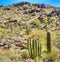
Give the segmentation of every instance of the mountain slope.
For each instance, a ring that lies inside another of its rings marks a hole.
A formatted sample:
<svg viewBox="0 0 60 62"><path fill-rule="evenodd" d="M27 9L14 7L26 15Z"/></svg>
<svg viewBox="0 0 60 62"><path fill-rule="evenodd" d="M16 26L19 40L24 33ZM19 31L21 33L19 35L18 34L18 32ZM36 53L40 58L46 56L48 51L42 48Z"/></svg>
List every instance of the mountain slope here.
<svg viewBox="0 0 60 62"><path fill-rule="evenodd" d="M34 4L27 2L22 2L8 6L2 7L4 6L0 6L0 37L1 41L0 42L5 43L7 41L8 41L7 45L8 43L9 45L9 40L12 44L16 41L17 43L17 41L21 41L22 42L23 41L24 42L28 41L25 39L27 38L26 31L26 26L27 24L29 28L30 26L32 32L33 31L34 32L36 30L40 31L41 30L45 32L46 32L46 28L46 24L48 24L48 28L47 29L50 31L55 33L54 36L58 30L59 33L60 31L60 9L58 8L52 7L54 6L50 6L43 4ZM44 40L44 35L43 38ZM43 32L42 34L44 34Z"/></svg>

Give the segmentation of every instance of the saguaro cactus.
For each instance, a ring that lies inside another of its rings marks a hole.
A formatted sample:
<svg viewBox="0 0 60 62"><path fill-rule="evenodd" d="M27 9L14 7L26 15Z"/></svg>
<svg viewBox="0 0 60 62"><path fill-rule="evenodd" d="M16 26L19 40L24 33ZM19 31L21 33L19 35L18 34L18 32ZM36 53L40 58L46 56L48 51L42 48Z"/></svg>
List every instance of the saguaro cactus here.
<svg viewBox="0 0 60 62"><path fill-rule="evenodd" d="M51 51L51 36L50 32L47 32L47 52L50 53Z"/></svg>
<svg viewBox="0 0 60 62"><path fill-rule="evenodd" d="M37 39L29 39L28 44L28 48L29 54L31 58L40 57L41 57L41 51L42 47L41 49L41 44L39 40Z"/></svg>

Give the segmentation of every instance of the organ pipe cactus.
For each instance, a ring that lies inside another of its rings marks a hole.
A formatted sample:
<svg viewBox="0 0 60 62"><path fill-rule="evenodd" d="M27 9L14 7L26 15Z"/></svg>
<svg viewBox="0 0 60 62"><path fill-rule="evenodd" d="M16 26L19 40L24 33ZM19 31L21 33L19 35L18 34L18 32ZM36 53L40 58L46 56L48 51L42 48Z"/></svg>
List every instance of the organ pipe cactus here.
<svg viewBox="0 0 60 62"><path fill-rule="evenodd" d="M47 32L47 52L50 53L51 53L51 36L50 32Z"/></svg>
<svg viewBox="0 0 60 62"><path fill-rule="evenodd" d="M29 39L28 44L28 50L30 57L34 59L36 57L41 57L41 51L42 47L41 49L41 44L39 40L37 39Z"/></svg>

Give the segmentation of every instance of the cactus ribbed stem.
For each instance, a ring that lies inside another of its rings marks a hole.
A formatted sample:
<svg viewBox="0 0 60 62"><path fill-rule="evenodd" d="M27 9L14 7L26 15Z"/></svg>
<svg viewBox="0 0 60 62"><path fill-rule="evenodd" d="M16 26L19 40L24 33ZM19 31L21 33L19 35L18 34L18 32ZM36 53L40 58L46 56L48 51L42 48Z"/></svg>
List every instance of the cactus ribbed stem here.
<svg viewBox="0 0 60 62"><path fill-rule="evenodd" d="M30 39L28 42L28 48L29 54L31 58L40 57L41 57L41 45L39 40L37 39Z"/></svg>

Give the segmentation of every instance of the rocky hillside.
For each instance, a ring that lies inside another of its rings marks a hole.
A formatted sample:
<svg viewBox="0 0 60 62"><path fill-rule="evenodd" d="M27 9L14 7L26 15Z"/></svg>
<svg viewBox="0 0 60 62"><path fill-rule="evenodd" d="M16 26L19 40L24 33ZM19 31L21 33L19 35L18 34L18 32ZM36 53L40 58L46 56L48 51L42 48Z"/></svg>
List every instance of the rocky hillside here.
<svg viewBox="0 0 60 62"><path fill-rule="evenodd" d="M43 4L34 4L27 2L22 2L8 6L0 6L0 62L9 62L7 61L12 62L40 62L38 61L43 62L60 62L60 8L58 8L51 6ZM50 52L49 54L47 53ZM35 57L34 59L32 58ZM28 47L29 45L29 49ZM34 42L31 42L32 41Z"/></svg>
<svg viewBox="0 0 60 62"><path fill-rule="evenodd" d="M50 6L43 4L34 4L27 2L22 2L8 6L3 7L5 6L0 6L0 44L1 48L0 46L1 49L13 47L13 44L16 49L15 45L16 47L17 45L17 49L19 46L19 49L21 45L19 44L24 44L24 41L26 44L27 38L30 36L27 36L27 32L26 29L27 31L26 27L28 27L29 30L29 27L31 31L30 35L32 33L33 36L33 33L36 33L36 31L42 35L44 34L45 36L44 32L46 32L46 26L48 23L48 28L47 29L52 32L54 33L53 38L55 37L56 32L60 32L60 8L56 8L52 6ZM43 35L41 39L44 40L45 40L44 36ZM1 47L4 46L4 48Z"/></svg>

